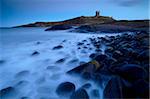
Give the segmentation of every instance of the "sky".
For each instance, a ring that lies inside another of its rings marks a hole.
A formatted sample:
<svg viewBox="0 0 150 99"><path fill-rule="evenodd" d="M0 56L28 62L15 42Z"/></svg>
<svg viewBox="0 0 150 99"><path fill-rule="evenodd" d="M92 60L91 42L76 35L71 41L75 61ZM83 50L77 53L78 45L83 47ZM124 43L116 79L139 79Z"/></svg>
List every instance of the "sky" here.
<svg viewBox="0 0 150 99"><path fill-rule="evenodd" d="M149 19L149 13L148 15L149 9L148 11L149 2L150 0L0 0L0 27L10 27L25 24L36 22L41 22L56 21L60 21L76 17L81 16L93 16L95 15L95 11L98 10L100 11L101 15L106 16L111 16L115 19L120 20L132 20Z"/></svg>

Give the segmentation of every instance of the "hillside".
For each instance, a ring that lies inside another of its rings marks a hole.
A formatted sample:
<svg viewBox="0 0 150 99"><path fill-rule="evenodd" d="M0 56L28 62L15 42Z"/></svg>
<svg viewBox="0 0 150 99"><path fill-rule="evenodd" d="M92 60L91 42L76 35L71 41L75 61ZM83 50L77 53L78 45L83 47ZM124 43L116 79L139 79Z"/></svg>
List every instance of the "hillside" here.
<svg viewBox="0 0 150 99"><path fill-rule="evenodd" d="M56 22L37 22L29 24L18 26L16 27L46 27L50 26L63 24L76 26L80 25L84 25L87 24L85 25L90 24L99 24L106 23L115 22L115 19L111 18L112 17L98 16L90 16L92 17L88 16L80 16L82 17L77 17L72 19Z"/></svg>

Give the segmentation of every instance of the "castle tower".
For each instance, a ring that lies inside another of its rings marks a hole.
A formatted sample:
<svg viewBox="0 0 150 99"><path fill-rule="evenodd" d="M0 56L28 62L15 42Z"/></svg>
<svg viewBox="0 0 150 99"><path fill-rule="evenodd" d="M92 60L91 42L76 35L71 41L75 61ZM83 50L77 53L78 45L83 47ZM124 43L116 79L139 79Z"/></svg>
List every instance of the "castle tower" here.
<svg viewBox="0 0 150 99"><path fill-rule="evenodd" d="M100 15L100 11L96 11L96 13L95 17L99 17Z"/></svg>

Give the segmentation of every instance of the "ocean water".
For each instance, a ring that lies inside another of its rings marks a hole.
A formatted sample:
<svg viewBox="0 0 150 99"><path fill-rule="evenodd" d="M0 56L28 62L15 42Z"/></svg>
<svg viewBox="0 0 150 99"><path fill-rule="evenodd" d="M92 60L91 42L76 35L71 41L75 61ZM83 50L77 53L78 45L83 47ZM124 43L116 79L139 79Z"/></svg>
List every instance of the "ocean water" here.
<svg viewBox="0 0 150 99"><path fill-rule="evenodd" d="M77 33L69 32L68 30L58 31L44 31L45 28L6 28L4 29L0 29L0 60L4 60L4 63L0 64L0 90L4 88L6 88L10 86L14 88L13 92L11 92L3 97L1 98L8 99L20 99L23 97L27 97L27 99L66 99L69 97L59 97L55 92L57 87L60 83L68 81L74 83L76 87L76 89L80 88L81 86L87 83L91 83L92 87L89 89L87 91L91 99L93 99L93 96L91 94L91 90L94 89L98 89L99 91L100 97L95 99L102 99L103 97L103 90L105 86L105 81L104 83L103 81L101 86L97 86L93 81L85 80L79 77L80 76L75 76L67 75L66 72L74 68L75 67L79 66L80 62L86 62L90 61L89 55L94 52L94 47L93 50L78 50L77 43L78 42L93 36L98 37L96 36L102 37L114 35L119 35L117 34L97 34L87 33L89 34L81 33ZM58 46L56 45L63 45L64 48L57 50L52 50L54 46ZM61 59L63 58L66 60L62 63L56 63L57 60ZM33 56L32 55L33 51L37 51L41 54ZM72 60L76 60L77 61L71 63ZM103 45L103 51L105 47Z"/></svg>

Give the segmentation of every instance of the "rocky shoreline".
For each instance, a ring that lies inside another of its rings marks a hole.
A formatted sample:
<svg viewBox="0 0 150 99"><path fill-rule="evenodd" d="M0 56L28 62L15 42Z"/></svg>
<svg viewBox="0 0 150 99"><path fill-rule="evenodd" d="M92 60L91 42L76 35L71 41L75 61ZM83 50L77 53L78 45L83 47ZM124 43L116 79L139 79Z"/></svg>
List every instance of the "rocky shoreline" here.
<svg viewBox="0 0 150 99"><path fill-rule="evenodd" d="M80 76L84 79L88 80L92 80L100 86L105 77L109 79L107 83L105 89L104 87L103 97L107 99L116 98L136 98L141 99L145 98L148 99L149 97L149 33L143 31L130 34L124 34L116 36L106 37L105 38L101 37L96 37L90 38L87 40L82 40L84 41L78 43L77 46L78 46L78 50L84 49L88 49L88 44L84 45L86 41L90 40L91 44L96 48L96 51L90 55L91 61L87 63L82 64L73 69L68 71L67 74L72 75L76 75ZM69 82L64 82L58 86L57 91L58 95L67 95L72 99L89 99L89 96L86 91L86 87L82 87L76 90L75 89L75 85L72 83L68 81ZM106 45L106 49L104 53L103 54L101 49L102 44ZM99 98L98 90L95 90L93 93L96 98ZM87 87L89 86L91 85L87 85Z"/></svg>
<svg viewBox="0 0 150 99"><path fill-rule="evenodd" d="M88 62L81 62L81 60L77 59L70 61L72 63L78 61L80 62L80 65L79 65L74 68L70 69L63 73L68 75L72 77L73 75L80 77L85 80L94 82L95 85L98 85L98 87L93 89L92 90L93 86L91 83L85 82L87 83L78 87L76 86L75 82L68 80L64 82L59 83L56 89L57 90L52 90L57 94L59 98L58 99L61 97L71 99L91 99L91 94L94 99L98 99L102 97L106 99L121 98L130 98L141 99L145 98L148 99L149 97L149 32L145 31L134 31L129 33L124 31L124 32L119 35L115 36L110 36L102 37L96 36L90 37L81 41L76 43L76 50L86 54L87 53L83 51L85 50L89 50L88 51L94 50L94 52L89 55L90 61ZM0 96L4 97L16 91L14 86L9 86L0 90ZM68 41L64 40L60 44L56 46L56 45L51 48L51 50L56 51L60 50L66 47L64 43ZM42 52L36 50L31 53L28 57L32 58L36 58L41 56ZM60 66L68 59L64 58L61 58L57 60L56 59L55 64L59 64ZM17 74L17 78L18 76L27 77L24 75L29 75L30 71L22 71L18 73ZM49 66L45 68L56 72L52 69L55 69L57 70L61 68L59 68L55 66ZM0 60L0 64L4 64L7 63L7 60ZM99 90L100 88L104 88L103 93L101 97ZM41 42L36 42L35 46L38 46L42 44ZM87 90L91 88L92 89L89 93ZM27 97L29 96L25 97L20 98L22 99L29 98ZM40 79L39 82L45 81L41 79ZM56 28L60 28L63 30L61 26ZM68 29L68 27L63 27ZM93 26L91 29L93 30ZM50 88L48 87L46 86L46 88ZM49 95L49 91L48 89L48 93ZM56 79L58 78L53 77ZM52 29L55 30L55 28ZM45 73L44 76L45 78Z"/></svg>

